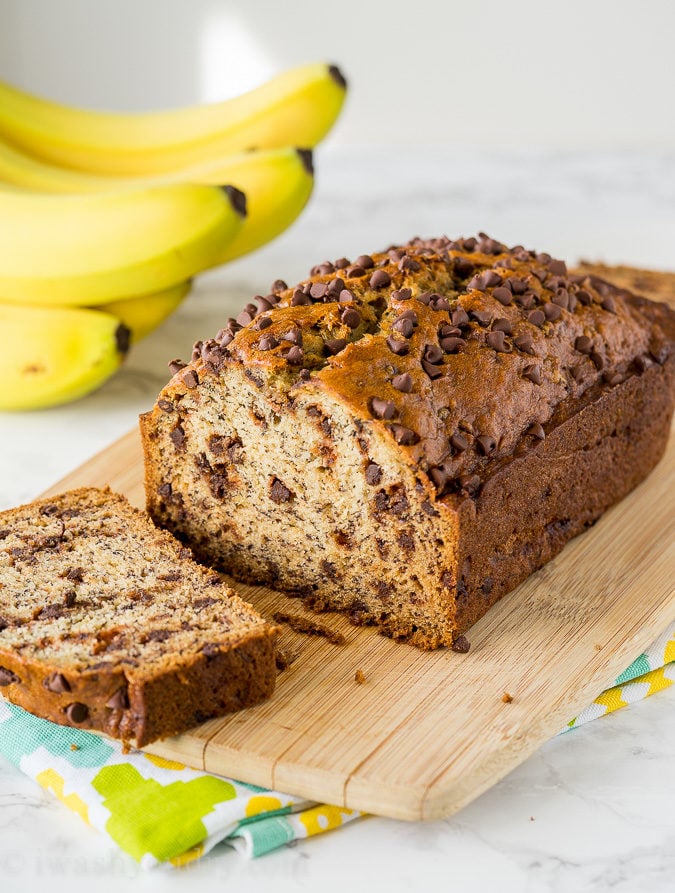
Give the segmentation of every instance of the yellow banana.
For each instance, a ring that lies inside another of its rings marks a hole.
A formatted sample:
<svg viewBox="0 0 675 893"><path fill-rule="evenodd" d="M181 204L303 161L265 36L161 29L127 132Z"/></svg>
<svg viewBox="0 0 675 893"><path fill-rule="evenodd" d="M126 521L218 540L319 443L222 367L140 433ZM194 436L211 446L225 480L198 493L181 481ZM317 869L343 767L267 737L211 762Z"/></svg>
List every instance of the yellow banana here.
<svg viewBox="0 0 675 893"><path fill-rule="evenodd" d="M226 249L242 225L245 208L244 194L233 188L190 184L175 184L147 189L81 196L60 196L0 191L0 298L7 303L90 306L162 290L186 280L199 271L220 263Z"/></svg>
<svg viewBox="0 0 675 893"><path fill-rule="evenodd" d="M153 177L122 178L65 169L34 158L0 140L0 180L17 187L39 191L61 193L83 193L111 191L116 189L146 187L182 181L212 184L231 183L247 194L247 218L238 234L226 249L223 261L238 257L265 244L285 230L298 216L310 197L313 185L312 151L288 147L240 153Z"/></svg>
<svg viewBox="0 0 675 893"><path fill-rule="evenodd" d="M112 301L95 308L118 318L131 332L131 343L134 344L144 338L165 321L181 303L191 289L191 281L186 281L163 291L132 298Z"/></svg>
<svg viewBox="0 0 675 893"><path fill-rule="evenodd" d="M21 306L0 304L0 373L2 380L0 391L0 410L20 410L44 408L77 399L97 388L117 370L129 346L129 331L115 316L95 310L75 308Z"/></svg>
<svg viewBox="0 0 675 893"><path fill-rule="evenodd" d="M287 70L256 89L220 103L163 111L129 114L89 111L51 102L18 90L6 84L0 84L0 135L35 156L75 169L117 175L162 173L252 148L270 148L294 145L313 147L326 135L339 114L345 97L346 83L337 67L320 63Z"/></svg>

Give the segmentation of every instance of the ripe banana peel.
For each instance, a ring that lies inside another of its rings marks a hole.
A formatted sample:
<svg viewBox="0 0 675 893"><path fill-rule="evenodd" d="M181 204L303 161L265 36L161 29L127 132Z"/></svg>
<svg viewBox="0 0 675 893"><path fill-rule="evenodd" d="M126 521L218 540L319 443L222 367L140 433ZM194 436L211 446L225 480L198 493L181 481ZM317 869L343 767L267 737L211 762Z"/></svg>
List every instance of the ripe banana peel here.
<svg viewBox="0 0 675 893"><path fill-rule="evenodd" d="M57 405L82 397L97 388L117 370L129 347L129 330L114 316L100 311L80 308L56 308L0 304L0 367L3 385L0 391L0 411L36 409Z"/></svg>
<svg viewBox="0 0 675 893"><path fill-rule="evenodd" d="M220 262L228 261L261 247L287 229L300 214L310 197L314 182L311 150L288 147L238 153L223 159L216 159L161 175L142 177L113 177L66 169L36 159L0 140L0 180L17 188L50 193L98 193L184 182L211 184L230 183L244 192L247 199L247 216L240 231L228 245Z"/></svg>
<svg viewBox="0 0 675 893"><path fill-rule="evenodd" d="M132 298L128 298L109 302L96 308L117 318L125 326L129 329L131 343L134 344L143 339L166 320L180 304L190 291L192 282L188 281L159 292Z"/></svg>
<svg viewBox="0 0 675 893"><path fill-rule="evenodd" d="M156 174L168 172L253 148L262 149L296 145L313 147L327 134L340 112L346 93L346 80L335 66L318 63L287 70L256 89L223 102L174 110L129 114L90 111L48 101L18 90L7 84L0 84L0 137L34 156L72 169L112 175Z"/></svg>
<svg viewBox="0 0 675 893"><path fill-rule="evenodd" d="M224 253L244 222L245 198L238 189L195 184L176 184L104 194L57 196L0 190L0 300L6 303L89 306L163 290L191 278L195 273L221 263Z"/></svg>

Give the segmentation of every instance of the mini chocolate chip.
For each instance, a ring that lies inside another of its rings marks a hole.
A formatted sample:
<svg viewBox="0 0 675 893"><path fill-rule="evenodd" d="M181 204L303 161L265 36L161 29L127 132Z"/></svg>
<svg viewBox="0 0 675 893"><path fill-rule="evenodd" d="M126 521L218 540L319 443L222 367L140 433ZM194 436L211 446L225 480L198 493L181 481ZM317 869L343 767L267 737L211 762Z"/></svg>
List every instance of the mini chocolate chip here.
<svg viewBox="0 0 675 893"><path fill-rule="evenodd" d="M527 318L528 322L538 327L542 327L546 320L546 314L539 308L532 310L528 313Z"/></svg>
<svg viewBox="0 0 675 893"><path fill-rule="evenodd" d="M482 327L487 327L490 323L492 319L492 315L489 311L471 310L469 313L470 317L475 321Z"/></svg>
<svg viewBox="0 0 675 893"><path fill-rule="evenodd" d="M251 323L255 317L255 313L245 309L246 310L241 311L236 318L237 324L244 327Z"/></svg>
<svg viewBox="0 0 675 893"><path fill-rule="evenodd" d="M417 272L421 269L421 265L417 261L410 257L406 255L399 261L398 266L401 271Z"/></svg>
<svg viewBox="0 0 675 893"><path fill-rule="evenodd" d="M179 424L171 431L169 436L176 449L182 449L184 445L186 437L185 432L181 425Z"/></svg>
<svg viewBox="0 0 675 893"><path fill-rule="evenodd" d="M158 494L164 498L169 498L172 494L172 487L171 483L162 483L157 490Z"/></svg>
<svg viewBox="0 0 675 893"><path fill-rule="evenodd" d="M71 723L80 724L88 718L89 714L89 710L87 706L80 702L74 702L65 707L65 713L68 719Z"/></svg>
<svg viewBox="0 0 675 893"><path fill-rule="evenodd" d="M536 255L536 260L540 263L544 265L548 265L552 259L551 255L545 252L541 252Z"/></svg>
<svg viewBox="0 0 675 893"><path fill-rule="evenodd" d="M360 278L366 275L366 271L361 267L356 265L351 267L346 270L345 275L349 278Z"/></svg>
<svg viewBox="0 0 675 893"><path fill-rule="evenodd" d="M339 294L338 299L340 303L344 303L353 302L356 300L355 296L351 290L347 289L342 289Z"/></svg>
<svg viewBox="0 0 675 893"><path fill-rule="evenodd" d="M471 279L468 284L468 288L485 292L489 288L501 285L502 281L502 277L494 270L486 270Z"/></svg>
<svg viewBox="0 0 675 893"><path fill-rule="evenodd" d="M300 289L296 289L291 300L290 305L293 306L303 306L311 304L310 298L303 293Z"/></svg>
<svg viewBox="0 0 675 893"><path fill-rule="evenodd" d="M277 347L279 342L278 343L277 339L271 334L261 336L258 342L258 349L261 351L268 351L273 349Z"/></svg>
<svg viewBox="0 0 675 893"><path fill-rule="evenodd" d="M448 484L451 479L451 477L445 469L441 466L438 466L429 468L429 476L433 483L438 493L442 495Z"/></svg>
<svg viewBox="0 0 675 893"><path fill-rule="evenodd" d="M168 363L168 367L172 374L174 375L186 367L186 363L180 359L176 359L172 360Z"/></svg>
<svg viewBox="0 0 675 893"><path fill-rule="evenodd" d="M540 367L532 364L524 366L523 372L523 376L534 383L538 385L542 384L541 372Z"/></svg>
<svg viewBox="0 0 675 893"><path fill-rule="evenodd" d="M567 276L567 268L565 262L561 260L551 260L548 264L548 269L551 274L558 276Z"/></svg>
<svg viewBox="0 0 675 893"><path fill-rule="evenodd" d="M393 353L400 356L407 354L409 351L409 345L407 341L399 340L390 335L386 340L386 344Z"/></svg>
<svg viewBox="0 0 675 893"><path fill-rule="evenodd" d="M602 355L595 351L591 351L590 358L594 364L597 370L602 371L605 364Z"/></svg>
<svg viewBox="0 0 675 893"><path fill-rule="evenodd" d="M552 322L559 320L562 314L562 309L557 305L551 302L548 302L543 305L543 311L547 320Z"/></svg>
<svg viewBox="0 0 675 893"><path fill-rule="evenodd" d="M534 354L533 342L531 336L525 333L515 336L514 342L515 346L522 352L529 354Z"/></svg>
<svg viewBox="0 0 675 893"><path fill-rule="evenodd" d="M347 345L347 340L342 338L338 338L334 339L326 340L326 347L330 355L336 355L342 351Z"/></svg>
<svg viewBox="0 0 675 893"><path fill-rule="evenodd" d="M505 341L505 333L500 330L488 332L486 339L486 343L493 349L498 352L508 352L509 348Z"/></svg>
<svg viewBox="0 0 675 893"><path fill-rule="evenodd" d="M558 288L555 294L551 297L551 302L565 309L569 309L569 295L566 289L562 288Z"/></svg>
<svg viewBox="0 0 675 893"><path fill-rule="evenodd" d="M522 295L527 291L528 285L526 280L514 277L512 277L506 280L505 285L507 285L514 295Z"/></svg>
<svg viewBox="0 0 675 893"><path fill-rule="evenodd" d="M390 420L396 415L396 408L394 403L377 397L372 397L370 403L370 408L372 413L376 418Z"/></svg>
<svg viewBox="0 0 675 893"><path fill-rule="evenodd" d="M281 340L286 341L299 346L302 346L303 341L302 330L298 328L292 328L284 334L281 338Z"/></svg>
<svg viewBox="0 0 675 893"><path fill-rule="evenodd" d="M0 687L5 687L11 684L16 684L20 682L20 680L18 676L6 667L0 666Z"/></svg>
<svg viewBox="0 0 675 893"><path fill-rule="evenodd" d="M334 297L339 296L341 292L345 289L345 284L343 279L339 277L336 277L329 282L327 286L327 294Z"/></svg>
<svg viewBox="0 0 675 893"><path fill-rule="evenodd" d="M583 335L576 337L574 345L576 351L590 356L593 348L592 340L588 336Z"/></svg>
<svg viewBox="0 0 675 893"><path fill-rule="evenodd" d="M290 365L302 365L304 353L302 348L294 344L283 356L284 358Z"/></svg>
<svg viewBox="0 0 675 893"><path fill-rule="evenodd" d="M527 292L523 294L515 296L515 302L525 310L528 311L532 309L537 301L537 295L533 292Z"/></svg>
<svg viewBox="0 0 675 893"><path fill-rule="evenodd" d="M172 401L165 399L158 399L158 407L164 412L169 413L174 411L174 405Z"/></svg>
<svg viewBox="0 0 675 893"><path fill-rule="evenodd" d="M429 306L435 311L450 311L450 304L447 298L443 296L439 295L435 295L430 298Z"/></svg>
<svg viewBox="0 0 675 893"><path fill-rule="evenodd" d="M370 278L369 283L370 287L376 289L388 286L391 282L391 277L386 271L379 269L374 272Z"/></svg>
<svg viewBox="0 0 675 893"><path fill-rule="evenodd" d="M359 266L366 270L371 268L375 265L372 257L368 255L361 255L356 258L354 263Z"/></svg>
<svg viewBox="0 0 675 893"><path fill-rule="evenodd" d="M461 635L456 638L451 647L452 651L461 654L465 654L469 652L470 648L470 644L466 637Z"/></svg>
<svg viewBox="0 0 675 893"><path fill-rule="evenodd" d="M280 279L276 279L272 284L270 288L270 292L275 295L277 295L284 291L288 289L286 282Z"/></svg>
<svg viewBox="0 0 675 893"><path fill-rule="evenodd" d="M69 692L71 691L71 687L66 678L61 673L55 672L45 678L43 682L44 687L51 692L59 694Z"/></svg>
<svg viewBox="0 0 675 893"><path fill-rule="evenodd" d="M392 329L402 335L403 337L408 338L412 336L414 329L413 322L409 319L402 319L398 318L392 325Z"/></svg>
<svg viewBox="0 0 675 893"><path fill-rule="evenodd" d="M540 423L534 423L526 430L526 434L534 437L539 440L545 440L545 431Z"/></svg>
<svg viewBox="0 0 675 893"><path fill-rule="evenodd" d="M327 289L327 285L324 283L317 282L311 284L310 291L310 296L315 299L322 299L326 295Z"/></svg>
<svg viewBox="0 0 675 893"><path fill-rule="evenodd" d="M335 268L339 270L344 269L350 265L349 259L344 257L337 259L334 263Z"/></svg>
<svg viewBox="0 0 675 893"><path fill-rule="evenodd" d="M376 485L380 482L382 475L381 469L376 463L370 463L366 466L365 473L366 480L369 485Z"/></svg>
<svg viewBox="0 0 675 893"><path fill-rule="evenodd" d="M181 379L186 388L193 389L197 387L199 383L199 379L197 373L193 370L189 370L184 372Z"/></svg>
<svg viewBox="0 0 675 893"><path fill-rule="evenodd" d="M269 495L271 500L277 504L285 503L290 501L293 499L294 495L290 489L284 485L282 481L275 477L270 486Z"/></svg>
<svg viewBox="0 0 675 893"><path fill-rule="evenodd" d="M616 304L614 300L611 296L608 295L602 298L601 307L605 310L612 313L616 313Z"/></svg>
<svg viewBox="0 0 675 893"><path fill-rule="evenodd" d="M407 373L403 373L393 377L391 381L393 387L402 392L407 393L411 393L413 386L413 378Z"/></svg>
<svg viewBox="0 0 675 893"><path fill-rule="evenodd" d="M468 315L464 309L459 307L452 311L451 318L453 325L460 327L468 325L470 320Z"/></svg>
<svg viewBox="0 0 675 893"><path fill-rule="evenodd" d="M430 379L435 380L441 377L443 373L441 366L437 365L431 363L425 359L421 359L421 365L423 369L429 377Z"/></svg>
<svg viewBox="0 0 675 893"><path fill-rule="evenodd" d="M273 322L271 317L260 317L255 327L258 331L262 331L271 326Z"/></svg>
<svg viewBox="0 0 675 893"><path fill-rule="evenodd" d="M494 289L491 295L501 303L506 306L512 303L513 299L513 295L510 289L504 286L501 286Z"/></svg>
<svg viewBox="0 0 675 893"><path fill-rule="evenodd" d="M129 708L129 703L127 691L125 688L120 688L109 698L105 705L107 708L114 710L125 710Z"/></svg>
<svg viewBox="0 0 675 893"><path fill-rule="evenodd" d="M398 301L408 301L412 296L412 289L407 287L393 291L391 294L391 299ZM417 316L414 310L410 309L404 311L400 314L400 318L412 318L414 326L418 324Z"/></svg>
<svg viewBox="0 0 675 893"><path fill-rule="evenodd" d="M489 435L479 435L476 439L476 443L478 451L482 456L487 456L494 452L497 446L496 439Z"/></svg>
<svg viewBox="0 0 675 893"><path fill-rule="evenodd" d="M451 435L449 442L454 450L459 453L464 452L469 446L468 439L459 431Z"/></svg>
<svg viewBox="0 0 675 893"><path fill-rule="evenodd" d="M443 351L436 345L430 344L426 344L424 350L424 359L431 364L436 365L442 363L443 355Z"/></svg>
<svg viewBox="0 0 675 893"><path fill-rule="evenodd" d="M274 304L264 297L260 295L258 295L253 298L257 306L259 313L265 312L274 308Z"/></svg>
<svg viewBox="0 0 675 893"><path fill-rule="evenodd" d="M588 306L592 303L592 298L590 294L585 289L581 289L576 292L576 297L581 304Z"/></svg>
<svg viewBox="0 0 675 893"><path fill-rule="evenodd" d="M445 353L452 354L457 353L462 348L466 346L466 342L463 338L451 336L447 337L440 338L440 345Z"/></svg>
<svg viewBox="0 0 675 893"><path fill-rule="evenodd" d="M362 318L360 313L355 308L347 308L341 312L340 316L341 322L351 329L357 328L360 323Z"/></svg>
<svg viewBox="0 0 675 893"><path fill-rule="evenodd" d="M584 370L582 365L578 365L578 366L570 368L570 373L572 377L576 382L580 382L584 377Z"/></svg>
<svg viewBox="0 0 675 893"><path fill-rule="evenodd" d="M419 439L418 435L410 429L400 424L391 424L388 427L397 443L408 446L417 443Z"/></svg>

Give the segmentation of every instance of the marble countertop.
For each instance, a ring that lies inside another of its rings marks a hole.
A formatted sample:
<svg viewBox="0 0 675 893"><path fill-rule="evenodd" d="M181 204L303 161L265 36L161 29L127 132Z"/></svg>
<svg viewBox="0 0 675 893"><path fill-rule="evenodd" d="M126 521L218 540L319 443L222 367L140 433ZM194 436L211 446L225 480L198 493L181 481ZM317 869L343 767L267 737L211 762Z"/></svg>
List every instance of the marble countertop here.
<svg viewBox="0 0 675 893"><path fill-rule="evenodd" d="M302 891L320 885L323 890L388 888L393 893L444 882L472 892L499 888L502 893L529 891L672 891L675 871L675 816L672 805L675 786L675 688L549 742L503 781L451 819L421 825L371 817L248 863L224 846L185 871L143 873L50 796L0 758L0 886L4 892L32 889L47 880L52 891L117 890L122 882L140 890L208 890L218 883L239 884L246 890ZM216 332L223 320L277 277L296 282L317 261L384 247L414 235L467 235L481 229L508 243L520 242L572 261L580 257L675 269L675 152L575 153L474 151L468 148L381 149L318 151L316 193L301 220L277 241L255 255L200 278L192 296L165 326L133 349L122 371L95 394L72 405L39 413L0 415L0 509L28 500L135 425L138 413L149 407L167 376L166 361L175 356L188 357L193 340Z"/></svg>

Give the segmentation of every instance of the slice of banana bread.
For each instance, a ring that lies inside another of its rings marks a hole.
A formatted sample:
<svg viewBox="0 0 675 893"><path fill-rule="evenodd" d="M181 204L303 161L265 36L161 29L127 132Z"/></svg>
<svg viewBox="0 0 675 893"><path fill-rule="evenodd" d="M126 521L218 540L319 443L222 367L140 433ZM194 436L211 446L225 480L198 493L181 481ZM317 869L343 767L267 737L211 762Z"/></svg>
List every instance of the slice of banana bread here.
<svg viewBox="0 0 675 893"><path fill-rule="evenodd" d="M173 364L174 376L141 422L146 460L146 496L151 515L194 549L196 554L241 578L295 591L320 604L347 611L355 622L377 622L385 633L428 649L451 644L498 599L550 559L647 475L665 450L673 408L675 313L668 307L631 294L584 272L570 275L564 262L519 246L510 248L480 233L479 238L416 240L380 253L320 264L295 289L277 281L268 296L256 298L212 340L197 343L190 364Z"/></svg>
<svg viewBox="0 0 675 893"><path fill-rule="evenodd" d="M275 683L274 630L211 571L193 562L190 551L164 531L157 530L148 517L111 490L81 489L0 513L0 693L26 710L57 723L101 731L141 746L156 739L184 731L197 723L256 703L271 695Z"/></svg>

